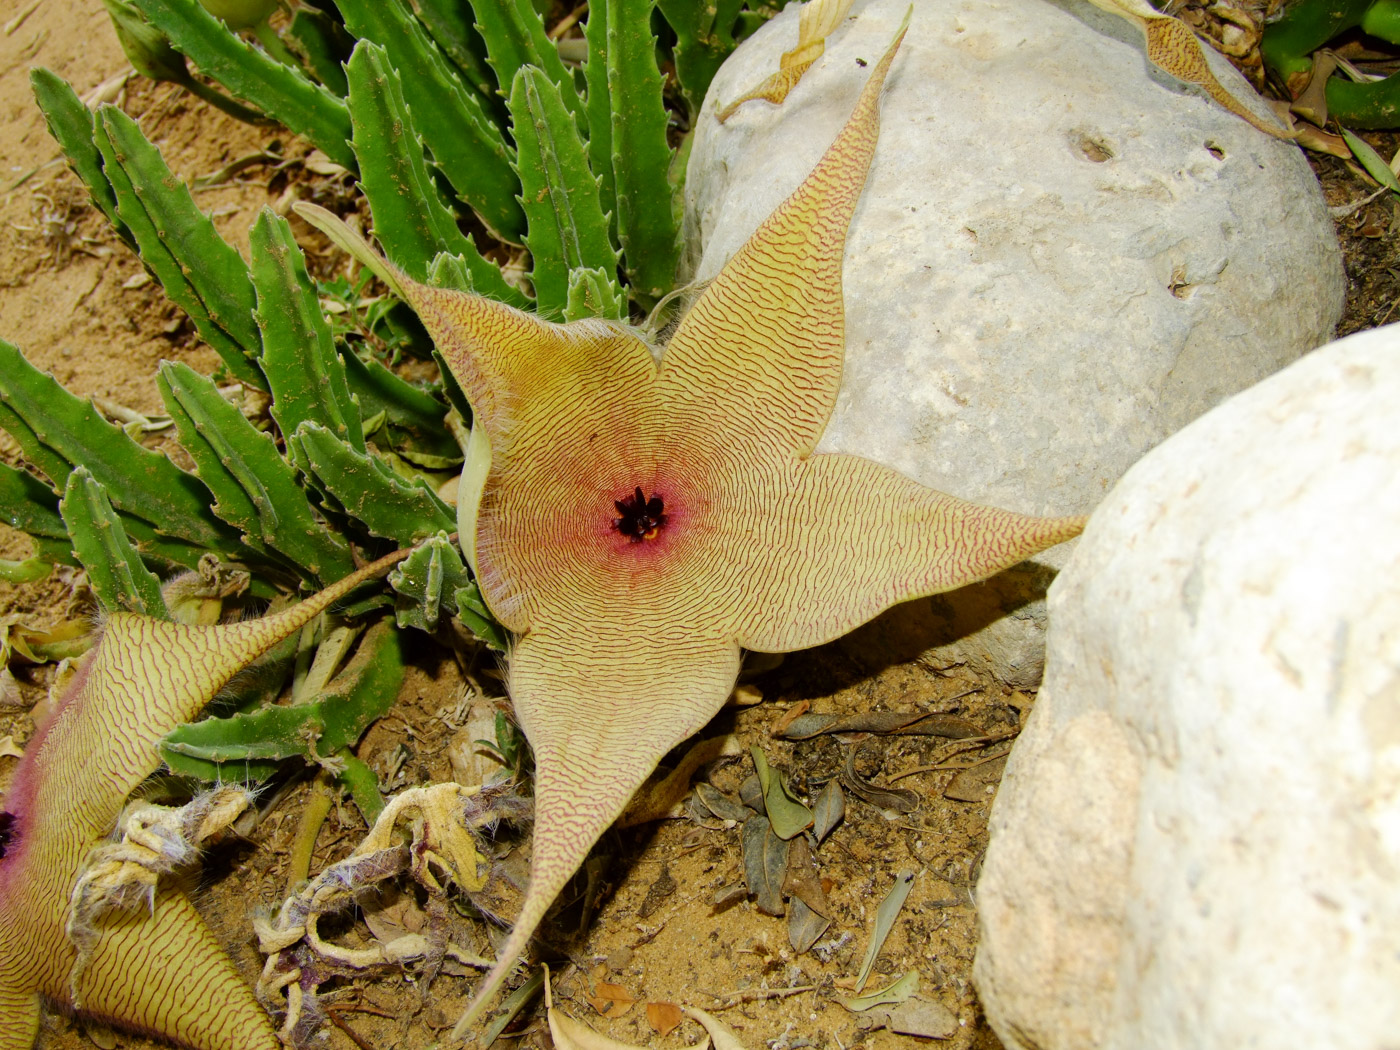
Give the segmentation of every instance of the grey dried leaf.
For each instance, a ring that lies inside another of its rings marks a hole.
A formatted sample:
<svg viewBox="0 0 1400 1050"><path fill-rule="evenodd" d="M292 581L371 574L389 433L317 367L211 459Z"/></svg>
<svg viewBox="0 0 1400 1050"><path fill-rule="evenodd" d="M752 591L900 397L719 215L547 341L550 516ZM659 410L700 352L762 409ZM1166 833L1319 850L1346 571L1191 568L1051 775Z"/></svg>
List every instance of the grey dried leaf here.
<svg viewBox="0 0 1400 1050"><path fill-rule="evenodd" d="M638 918L647 919L661 904L665 899L673 894L677 888L677 882L669 871L669 867L663 867L660 874L650 887L638 911Z"/></svg>
<svg viewBox="0 0 1400 1050"><path fill-rule="evenodd" d="M864 1013L879 1006L903 1003L919 990L919 975L916 969L905 973L889 984L873 992L853 997L837 997L836 1001L851 1012ZM883 1010L871 1016L871 1028L887 1022L887 1016Z"/></svg>
<svg viewBox="0 0 1400 1050"><path fill-rule="evenodd" d="M749 891L755 898L755 906L764 913L775 916L783 916L782 886L786 871L790 843L775 835L766 817L754 816L744 824L742 836L745 876Z"/></svg>
<svg viewBox="0 0 1400 1050"><path fill-rule="evenodd" d="M782 891L785 896L802 901L811 910L828 918L831 914L831 907L825 896L819 875L812 857L810 848L804 835L791 840L788 856L787 867Z"/></svg>
<svg viewBox="0 0 1400 1050"><path fill-rule="evenodd" d="M762 786L758 775L755 773L746 778L741 785L739 791L740 797L743 804L755 813L766 814L764 803Z"/></svg>
<svg viewBox="0 0 1400 1050"><path fill-rule="evenodd" d="M793 950L799 954L807 952L823 935L831 924L831 920L808 907L802 899L794 898L791 902L788 927L789 940Z"/></svg>
<svg viewBox="0 0 1400 1050"><path fill-rule="evenodd" d="M916 872L902 871L897 875L889 892L877 908L875 926L856 983L856 992L862 991L878 956L909 893L916 876Z"/></svg>
<svg viewBox="0 0 1400 1050"><path fill-rule="evenodd" d="M882 810L892 810L899 813L908 813L917 807L920 797L916 792L908 789L894 789L871 784L863 780L856 774L853 763L854 757L854 748L847 752L844 771L839 778L844 788L864 801Z"/></svg>
<svg viewBox="0 0 1400 1050"><path fill-rule="evenodd" d="M832 780L827 783L818 796L814 808L814 823L813 832L819 845L845 816L845 795L838 780Z"/></svg>
<svg viewBox="0 0 1400 1050"><path fill-rule="evenodd" d="M774 833L785 840L790 840L813 825L813 813L795 798L785 781L782 771L768 765L765 754L755 745L751 753L763 792L764 805Z"/></svg>
<svg viewBox="0 0 1400 1050"><path fill-rule="evenodd" d="M732 820L743 824L753 813L745 806L729 797L707 782L700 782L695 785L695 795L704 806L715 816L723 820Z"/></svg>
<svg viewBox="0 0 1400 1050"><path fill-rule="evenodd" d="M940 1003L915 996L888 1012L887 1027L897 1033L919 1037L944 1040L952 1038L960 1028L958 1016Z"/></svg>
<svg viewBox="0 0 1400 1050"><path fill-rule="evenodd" d="M879 735L912 735L940 737L950 739L966 739L984 735L984 730L960 716L942 713L917 711L913 712L863 712L851 715L817 714L804 714L792 720L777 736L782 739L795 740L807 739L823 734L852 733L865 733Z"/></svg>
<svg viewBox="0 0 1400 1050"><path fill-rule="evenodd" d="M716 890L713 897L714 906L718 909L723 909L748 896L748 890L746 885L742 883L735 883L723 886Z"/></svg>
<svg viewBox="0 0 1400 1050"><path fill-rule="evenodd" d="M712 831L721 830L725 827L725 823L714 815L697 794L693 794L686 800L685 813L687 819L701 827Z"/></svg>

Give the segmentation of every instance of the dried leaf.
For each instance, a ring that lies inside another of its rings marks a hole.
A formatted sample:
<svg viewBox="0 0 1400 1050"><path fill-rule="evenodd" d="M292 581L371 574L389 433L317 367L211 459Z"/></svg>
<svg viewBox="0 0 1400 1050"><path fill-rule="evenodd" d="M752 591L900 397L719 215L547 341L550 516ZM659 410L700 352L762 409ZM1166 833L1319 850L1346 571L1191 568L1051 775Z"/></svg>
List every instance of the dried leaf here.
<svg viewBox="0 0 1400 1050"><path fill-rule="evenodd" d="M668 897L674 893L677 888L677 882L669 871L669 867L663 866L662 871L650 887L638 911L638 918L647 919L661 904Z"/></svg>
<svg viewBox="0 0 1400 1050"><path fill-rule="evenodd" d="M486 1028L480 1040L480 1046L491 1047L495 1040L511 1023L531 999L538 994L544 984L547 971L547 967L534 973L528 982L515 990L502 1001L501 1007L492 1021Z"/></svg>
<svg viewBox="0 0 1400 1050"><path fill-rule="evenodd" d="M859 992L863 989L881 949L911 889L916 873L902 870L896 877L893 886L877 909L875 927L856 982L855 990Z"/></svg>
<svg viewBox="0 0 1400 1050"><path fill-rule="evenodd" d="M752 814L748 808L730 798L709 783L702 782L695 785L695 796L711 814L723 820L731 820L741 823L747 820Z"/></svg>
<svg viewBox="0 0 1400 1050"><path fill-rule="evenodd" d="M804 699L791 707L776 720L770 729L770 737L781 738L784 733L794 720L806 714L812 705L810 700Z"/></svg>
<svg viewBox="0 0 1400 1050"><path fill-rule="evenodd" d="M360 900L362 915L373 937L385 945L407 935L422 933L429 922L428 916L418 904L416 898L391 885L379 888L373 900Z"/></svg>
<svg viewBox="0 0 1400 1050"><path fill-rule="evenodd" d="M826 837L845 816L845 795L838 780L832 780L827 783L817 798L814 810L814 823L813 832L819 845Z"/></svg>
<svg viewBox="0 0 1400 1050"><path fill-rule="evenodd" d="M555 1047L559 1050L643 1050L632 1045L619 1042L601 1034L560 1012L550 1009L547 1013L548 1024Z"/></svg>
<svg viewBox="0 0 1400 1050"><path fill-rule="evenodd" d="M725 822L717 818L713 814L700 800L698 796L692 794L687 800L685 806L685 815L687 819L701 827L712 831L723 830L726 826Z"/></svg>
<svg viewBox="0 0 1400 1050"><path fill-rule="evenodd" d="M794 951L799 954L805 953L817 942L831 925L831 920L810 908L801 898L794 898L791 902L788 927L789 941Z"/></svg>
<svg viewBox="0 0 1400 1050"><path fill-rule="evenodd" d="M771 768L762 752L757 746L752 746L751 752L762 789L766 812L774 832L779 838L790 840L813 824L813 813L792 796L780 772Z"/></svg>
<svg viewBox="0 0 1400 1050"><path fill-rule="evenodd" d="M1326 84L1338 66L1337 57L1329 51L1324 50L1316 53L1313 58L1311 75L1307 85L1297 96L1289 108L1293 112L1320 127L1326 126L1328 116L1328 108L1325 95Z"/></svg>
<svg viewBox="0 0 1400 1050"><path fill-rule="evenodd" d="M600 1033L554 1009L548 968L544 967L544 979L548 1027L556 1050L646 1050L644 1048L620 1042ZM681 1010L671 1003L647 1003L648 1020L661 1035L666 1035L679 1024ZM686 1008L684 1012L692 1016L712 1032L717 1050L744 1050L728 1030L702 1011ZM722 1042L710 1026L711 1022L730 1037L730 1042ZM710 1043L708 1039L692 1050L707 1050ZM671 1011L675 1011L675 1020L671 1021Z"/></svg>
<svg viewBox="0 0 1400 1050"><path fill-rule="evenodd" d="M718 888L713 897L713 903L717 909L722 909L746 897L748 893L746 885L742 883L736 883Z"/></svg>
<svg viewBox="0 0 1400 1050"><path fill-rule="evenodd" d="M823 734L850 733L866 733L882 735L913 735L942 737L950 739L965 739L984 735L984 730L960 716L934 712L863 712L852 715L808 714L795 718L780 731L775 729L773 735L786 740L804 740Z"/></svg>
<svg viewBox="0 0 1400 1050"><path fill-rule="evenodd" d="M752 706L763 701L763 692L752 684L744 684L736 685L729 699L730 704L741 707Z"/></svg>
<svg viewBox="0 0 1400 1050"><path fill-rule="evenodd" d="M940 1003L914 996L888 1013L887 1026L892 1032L930 1039L951 1039L959 1029L959 1017Z"/></svg>
<svg viewBox="0 0 1400 1050"><path fill-rule="evenodd" d="M782 891L785 896L798 899L806 904L809 909L827 917L831 916L831 908L823 890L820 877L813 861L810 848L805 837L797 837L790 842L786 873Z"/></svg>
<svg viewBox="0 0 1400 1050"><path fill-rule="evenodd" d="M789 843L775 835L767 818L755 815L743 825L742 839L745 876L749 891L755 897L756 908L767 914L781 917L784 913L781 891L786 872Z"/></svg>
<svg viewBox="0 0 1400 1050"><path fill-rule="evenodd" d="M741 783L739 790L740 798L743 804L755 813L762 814L766 813L761 782L756 774L752 774Z"/></svg>
<svg viewBox="0 0 1400 1050"><path fill-rule="evenodd" d="M892 810L899 813L908 813L917 807L921 797L911 789L893 789L870 784L860 779L854 769L854 749L847 753L844 771L840 779L845 788L864 801L882 810Z"/></svg>
<svg viewBox="0 0 1400 1050"><path fill-rule="evenodd" d="M917 971L910 971L882 989L864 996L848 997L837 997L837 1001L847 1009L853 1012L864 1012L877 1006L903 1003L916 993L919 987L919 975Z"/></svg>
<svg viewBox="0 0 1400 1050"><path fill-rule="evenodd" d="M624 987L614 983L599 981L594 995L590 996L588 1001L600 1015L614 1019L623 1016L637 1002Z"/></svg>
<svg viewBox="0 0 1400 1050"><path fill-rule="evenodd" d="M646 1007L647 1019L652 1028L661 1036L666 1036L678 1026L683 1018L682 1010L677 1004L669 1002L647 1002Z"/></svg>
<svg viewBox="0 0 1400 1050"><path fill-rule="evenodd" d="M729 1027L705 1011L695 1007L684 1007L684 1013L700 1023L706 1029L715 1050L746 1050L736 1035Z"/></svg>
<svg viewBox="0 0 1400 1050"><path fill-rule="evenodd" d="M968 802L988 802L994 797L1006 765L1007 756L1003 755L976 764L958 772L944 790L944 796L949 799Z"/></svg>

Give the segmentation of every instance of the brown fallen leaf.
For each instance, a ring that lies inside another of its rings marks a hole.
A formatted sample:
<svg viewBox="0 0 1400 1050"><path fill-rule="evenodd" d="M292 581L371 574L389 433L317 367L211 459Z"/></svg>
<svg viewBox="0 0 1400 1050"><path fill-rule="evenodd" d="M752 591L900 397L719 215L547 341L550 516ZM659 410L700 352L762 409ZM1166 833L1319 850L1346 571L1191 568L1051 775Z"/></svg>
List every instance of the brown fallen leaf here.
<svg viewBox="0 0 1400 1050"><path fill-rule="evenodd" d="M552 1040L556 1050L643 1050L645 1049L617 1041L594 1030L554 1008L547 965L544 974L547 1020ZM685 1008L684 1013L691 1015L714 1035L716 1050L744 1050L732 1033L720 1023L702 1011ZM650 1021L652 1006L667 1007L681 1012L673 1003L648 1004L648 1015ZM711 1038L707 1038L691 1050L709 1050ZM721 1035L715 1035L716 1029L710 1028L716 1024Z"/></svg>
<svg viewBox="0 0 1400 1050"><path fill-rule="evenodd" d="M793 898L789 910L788 935L790 945L797 954L802 954L809 950L823 935L831 925L830 919L811 909L799 898Z"/></svg>
<svg viewBox="0 0 1400 1050"><path fill-rule="evenodd" d="M894 789L871 784L861 779L854 769L854 748L847 753L844 770L839 779L845 790L866 802L882 810L891 810L898 813L908 813L918 806L920 799L918 793L908 789Z"/></svg>
<svg viewBox="0 0 1400 1050"><path fill-rule="evenodd" d="M599 981L596 987L596 993L588 998L589 1003L602 1016L615 1019L624 1015L637 1002L623 986L611 982Z"/></svg>
<svg viewBox="0 0 1400 1050"><path fill-rule="evenodd" d="M994 797L1004 771L1007 759L1006 754L976 763L957 773L944 790L944 797L955 801L976 802L990 801Z"/></svg>
<svg viewBox="0 0 1400 1050"><path fill-rule="evenodd" d="M648 1022L655 1031L661 1036L666 1036L680 1024L683 1018L682 1010L677 1004L669 1002L649 1002L645 1005Z"/></svg>
<svg viewBox="0 0 1400 1050"><path fill-rule="evenodd" d="M770 736L779 739L794 720L807 713L811 705L811 701L805 699L800 701L779 717L774 723L770 730Z"/></svg>

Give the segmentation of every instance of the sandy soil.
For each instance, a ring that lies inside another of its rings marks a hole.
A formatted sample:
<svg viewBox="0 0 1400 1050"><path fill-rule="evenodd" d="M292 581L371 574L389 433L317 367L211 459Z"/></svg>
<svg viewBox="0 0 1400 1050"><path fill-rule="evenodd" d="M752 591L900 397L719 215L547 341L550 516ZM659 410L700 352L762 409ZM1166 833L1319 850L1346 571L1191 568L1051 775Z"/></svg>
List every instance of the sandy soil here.
<svg viewBox="0 0 1400 1050"><path fill-rule="evenodd" d="M645 1001L678 1002L719 1012L750 1047L910 1047L927 1041L866 1028L834 999L861 964L878 902L901 869L920 873L871 981L917 969L923 994L954 1013L959 1027L944 1047L1000 1047L983 1020L969 976L977 934L971 890L982 852L998 763L992 760L987 785L974 802L945 798L952 771L921 772L897 782L922 797L914 811L900 816L851 799L846 819L815 855L835 916L822 950L797 955L788 944L786 920L761 914L747 901L715 907L715 890L743 880L739 829L674 820L610 836L603 846L601 902L579 934L581 908L575 900L549 932L558 990L568 1010L616 1039L659 1047L693 1046L702 1034L690 1020L663 1038L648 1025ZM113 81L127 67L100 5L82 0L5 0L0 10L0 169L0 333L76 393L100 396L139 412L161 411L153 377L158 360L178 358L207 373L218 361L87 203L85 191L62 163L29 94L28 69L43 64L67 78L81 94L97 89L140 121L176 173L188 181L267 146L273 133L234 122L167 85ZM853 747L857 773L884 785L910 770L945 763L956 748L935 738L875 737L843 743L827 737L792 745L769 738L769 727L799 701L820 712L927 709L959 714L992 734L1015 730L1032 698L918 662L872 667L849 642L798 655L757 680L766 702L722 715L715 729L731 729L788 770L799 793L836 775ZM446 751L466 684L458 660L419 635L401 703L366 735L357 752L377 770L400 763L393 788L451 778ZM251 982L261 967L248 920L249 903L273 908L285 894L285 859L310 787L303 777L245 841L212 855L196 898ZM443 1037L470 993L470 979L444 974L425 987L412 969L344 982L333 998L340 1018L325 1034L332 1047L377 1046L428 1047ZM1397 283L1389 202L1380 202L1342 222L1354 290L1344 330L1375 325L1394 302ZM246 251L247 231L259 207L286 204L287 180L258 167L196 196L226 238ZM68 575L0 589L0 611L43 626L70 614ZM158 1045L125 1034L93 1033L68 1018L49 1016L39 1045L56 1050L90 1045L144 1048ZM347 854L365 831L352 806L336 808L320 833L312 871ZM619 984L639 1002L617 1018L600 1017L587 1001L600 979ZM1318 168L1333 202L1360 197L1362 188L1344 167L1327 159ZM0 712L0 733L21 745L33 728L27 713ZM710 770L713 784L733 793L750 768L747 759ZM25 701L43 696L48 668L19 672ZM0 525L0 557L22 557L27 541ZM516 1046L549 1047L536 1010ZM477 664L485 691L500 693L486 662ZM996 757L994 748L958 755L959 762ZM0 433L0 456L14 463L15 447ZM483 928L476 926L475 947L490 954ZM370 934L358 923L345 936L363 942ZM0 787L15 761L0 757ZM303 155L307 147L286 142L286 155Z"/></svg>

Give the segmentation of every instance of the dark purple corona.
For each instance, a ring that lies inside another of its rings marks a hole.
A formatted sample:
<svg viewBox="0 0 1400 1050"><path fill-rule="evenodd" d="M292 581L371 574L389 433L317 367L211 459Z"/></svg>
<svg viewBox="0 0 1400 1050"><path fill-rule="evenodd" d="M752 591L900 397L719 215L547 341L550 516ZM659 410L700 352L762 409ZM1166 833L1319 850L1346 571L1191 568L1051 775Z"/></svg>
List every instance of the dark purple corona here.
<svg viewBox="0 0 1400 1050"><path fill-rule="evenodd" d="M620 517L614 520L613 528L629 538L631 542L638 543L655 538L667 521L662 498L656 495L646 498L641 488L637 487L633 495L613 502Z"/></svg>

